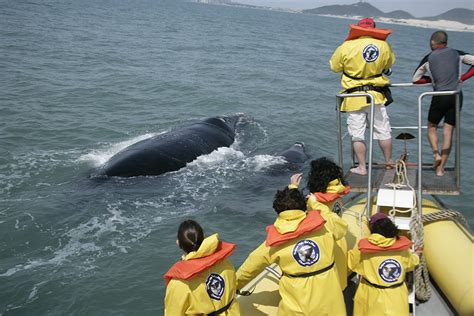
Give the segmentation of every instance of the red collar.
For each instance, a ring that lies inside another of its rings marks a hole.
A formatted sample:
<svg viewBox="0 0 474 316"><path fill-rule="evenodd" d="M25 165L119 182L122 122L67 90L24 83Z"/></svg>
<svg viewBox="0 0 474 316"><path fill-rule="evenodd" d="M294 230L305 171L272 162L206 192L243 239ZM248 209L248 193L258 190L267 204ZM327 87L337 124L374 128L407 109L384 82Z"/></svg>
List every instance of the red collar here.
<svg viewBox="0 0 474 316"><path fill-rule="evenodd" d="M319 211L310 211L307 215L300 223L298 227L295 231L283 234L279 233L274 225L270 225L266 227L267 232L266 245L270 247L278 246L309 232L321 229L324 225L326 221L322 217Z"/></svg>
<svg viewBox="0 0 474 316"><path fill-rule="evenodd" d="M220 241L215 252L208 256L200 258L186 260L180 261L176 263L165 273L164 278L167 285L173 278L176 279L186 280L191 279L201 272L209 268L222 261L228 257L235 251L236 245L231 243Z"/></svg>
<svg viewBox="0 0 474 316"><path fill-rule="evenodd" d="M370 241L366 238L359 241L358 246L359 250L363 253L372 253L390 251L399 251L403 250L408 249L413 245L413 242L408 239L408 238L404 236L400 236L392 246L386 247L381 247L373 244L369 242Z"/></svg>
<svg viewBox="0 0 474 316"><path fill-rule="evenodd" d="M322 203L327 203L332 202L336 200L349 193L350 193L351 189L351 187L350 186L346 186L343 192L339 193L319 192L311 193L315 196L317 200L318 201Z"/></svg>

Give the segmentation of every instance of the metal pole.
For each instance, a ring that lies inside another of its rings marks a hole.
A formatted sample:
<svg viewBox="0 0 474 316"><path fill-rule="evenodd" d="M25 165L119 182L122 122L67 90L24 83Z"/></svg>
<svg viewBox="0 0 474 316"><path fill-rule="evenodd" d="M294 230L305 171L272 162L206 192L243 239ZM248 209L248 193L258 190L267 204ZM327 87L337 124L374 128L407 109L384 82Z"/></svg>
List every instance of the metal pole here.
<svg viewBox="0 0 474 316"><path fill-rule="evenodd" d="M456 99L456 131L456 144L455 153L456 185L456 186L459 191L461 186L460 181L460 168L461 170L460 162L461 158L460 157L461 152L460 141L461 134L460 133L460 126L461 122L460 117L460 92L459 90L455 97Z"/></svg>

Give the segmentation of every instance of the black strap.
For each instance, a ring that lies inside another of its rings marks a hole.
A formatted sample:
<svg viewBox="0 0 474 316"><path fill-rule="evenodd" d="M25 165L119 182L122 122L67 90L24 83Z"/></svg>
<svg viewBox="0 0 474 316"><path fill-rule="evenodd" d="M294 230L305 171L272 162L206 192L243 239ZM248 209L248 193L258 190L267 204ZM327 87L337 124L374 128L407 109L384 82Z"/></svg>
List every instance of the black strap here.
<svg viewBox="0 0 474 316"><path fill-rule="evenodd" d="M344 93L362 92L366 92L372 90L372 91L376 91L382 93L383 93L384 89L383 87L379 87L370 85L362 85L364 86L359 86L351 88L345 90Z"/></svg>
<svg viewBox="0 0 474 316"><path fill-rule="evenodd" d="M367 284L372 286L376 288L382 289L395 288L402 286L404 283L404 281L388 286L384 286L372 283L365 278L363 278L361 279L367 283Z"/></svg>
<svg viewBox="0 0 474 316"><path fill-rule="evenodd" d="M349 78L355 80L363 80L377 78L382 76L384 74L382 73L366 77L355 77L350 75L345 72L343 72L344 75Z"/></svg>
<svg viewBox="0 0 474 316"><path fill-rule="evenodd" d="M322 269L315 271L307 273L300 274L296 275L288 274L285 273L285 275L296 278L304 278L309 277L323 273L333 268L334 264L334 262L333 261L330 265Z"/></svg>
<svg viewBox="0 0 474 316"><path fill-rule="evenodd" d="M230 304L228 304L222 308L214 312L207 314L209 316L218 316L218 315L223 313L228 310L233 302L233 298L229 303Z"/></svg>

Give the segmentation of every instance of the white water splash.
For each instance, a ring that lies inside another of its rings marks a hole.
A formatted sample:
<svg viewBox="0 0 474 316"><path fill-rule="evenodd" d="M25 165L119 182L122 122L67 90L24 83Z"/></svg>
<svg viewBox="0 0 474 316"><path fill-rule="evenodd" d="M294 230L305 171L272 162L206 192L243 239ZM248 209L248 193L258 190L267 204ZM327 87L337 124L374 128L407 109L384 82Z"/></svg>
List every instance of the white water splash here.
<svg viewBox="0 0 474 316"><path fill-rule="evenodd" d="M110 159L114 155L125 148L135 143L145 139L165 133L166 131L159 133L150 133L138 136L131 139L107 146L106 148L95 149L90 152L86 154L81 155L77 160L80 161L92 162L94 167L98 167L102 165Z"/></svg>

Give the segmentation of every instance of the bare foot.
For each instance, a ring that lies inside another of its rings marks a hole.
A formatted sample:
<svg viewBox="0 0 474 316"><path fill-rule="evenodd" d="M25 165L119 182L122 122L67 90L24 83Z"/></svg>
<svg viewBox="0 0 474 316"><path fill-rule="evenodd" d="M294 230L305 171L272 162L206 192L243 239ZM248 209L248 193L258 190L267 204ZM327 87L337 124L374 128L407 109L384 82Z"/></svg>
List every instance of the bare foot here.
<svg viewBox="0 0 474 316"><path fill-rule="evenodd" d="M357 168L352 168L351 167L350 172L361 175L367 175L367 169L359 167L355 167Z"/></svg>
<svg viewBox="0 0 474 316"><path fill-rule="evenodd" d="M385 168L387 170L393 169L394 165L393 160L391 160L387 162Z"/></svg>
<svg viewBox="0 0 474 316"><path fill-rule="evenodd" d="M437 153L436 153L434 154L433 155L434 159L433 168L438 168L442 161L442 160L441 156Z"/></svg>
<svg viewBox="0 0 474 316"><path fill-rule="evenodd" d="M444 176L444 167L440 166L439 165L436 169L436 174L439 178L440 177Z"/></svg>

